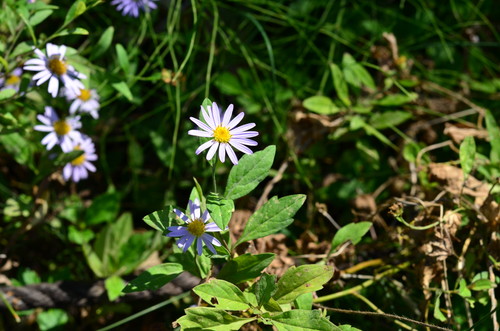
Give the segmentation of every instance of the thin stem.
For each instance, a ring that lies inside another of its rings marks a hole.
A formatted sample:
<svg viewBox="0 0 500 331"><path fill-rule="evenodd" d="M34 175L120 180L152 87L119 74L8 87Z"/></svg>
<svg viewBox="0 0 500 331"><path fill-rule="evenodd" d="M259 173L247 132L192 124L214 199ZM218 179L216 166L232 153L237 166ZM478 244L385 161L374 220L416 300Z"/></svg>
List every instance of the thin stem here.
<svg viewBox="0 0 500 331"><path fill-rule="evenodd" d="M213 183L214 193L217 193L216 176L215 177L216 173L216 169L217 161L215 161L212 167L212 177Z"/></svg>

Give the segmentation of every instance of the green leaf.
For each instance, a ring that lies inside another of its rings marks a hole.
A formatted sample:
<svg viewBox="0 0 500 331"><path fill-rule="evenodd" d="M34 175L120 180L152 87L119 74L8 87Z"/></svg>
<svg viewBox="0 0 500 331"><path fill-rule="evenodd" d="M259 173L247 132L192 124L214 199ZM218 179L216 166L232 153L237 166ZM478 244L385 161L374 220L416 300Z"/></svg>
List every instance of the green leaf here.
<svg viewBox="0 0 500 331"><path fill-rule="evenodd" d="M122 81L122 82L115 83L111 84L114 89L115 89L128 99L130 101L134 100L133 99L133 96L131 91L126 83Z"/></svg>
<svg viewBox="0 0 500 331"><path fill-rule="evenodd" d="M374 128L379 129L383 129L388 128L392 126L397 126L412 118L412 113L405 111L386 111L382 113L374 113L370 118L370 123Z"/></svg>
<svg viewBox="0 0 500 331"><path fill-rule="evenodd" d="M276 279L276 275L263 274L259 280L255 285L254 289L257 301L259 307L269 302L269 301L276 291L277 289Z"/></svg>
<svg viewBox="0 0 500 331"><path fill-rule="evenodd" d="M183 268L181 264L177 263L165 263L153 267L148 269L140 274L137 278L134 279L123 288L123 293L128 293L147 290L156 290L160 288L166 284L171 281L183 272Z"/></svg>
<svg viewBox="0 0 500 331"><path fill-rule="evenodd" d="M491 162L495 163L500 162L500 128L499 128L495 118L492 113L487 109L485 113L485 118L486 126L490 140L491 148L490 156Z"/></svg>
<svg viewBox="0 0 500 331"><path fill-rule="evenodd" d="M109 48L112 42L112 40L114 35L114 31L115 31L113 26L109 26L102 34L97 43L93 48L93 53L92 51L91 59L95 59L99 57L105 53Z"/></svg>
<svg viewBox="0 0 500 331"><path fill-rule="evenodd" d="M156 211L144 217L143 221L153 228L164 233L167 229L173 223L174 219L169 216L173 214L173 209L170 205L167 209Z"/></svg>
<svg viewBox="0 0 500 331"><path fill-rule="evenodd" d="M277 290L273 297L279 304L288 303L294 301L298 296L302 294L316 291L322 288L324 284L330 280L333 276L333 266L311 265L303 265L296 268L292 267L278 280Z"/></svg>
<svg viewBox="0 0 500 331"><path fill-rule="evenodd" d="M338 331L363 331L359 329L351 326L352 325L339 325L338 327Z"/></svg>
<svg viewBox="0 0 500 331"><path fill-rule="evenodd" d="M372 225L372 222L360 222L358 223L351 223L345 226L338 230L334 237L332 241L331 251L335 250L339 246L345 242L349 240L355 245L360 242L362 238L369 230Z"/></svg>
<svg viewBox="0 0 500 331"><path fill-rule="evenodd" d="M351 102L349 98L348 91L347 83L346 82L343 74L341 70L336 64L332 63L331 62L330 67L333 79L334 86L338 97L347 107L351 106Z"/></svg>
<svg viewBox="0 0 500 331"><path fill-rule="evenodd" d="M116 44L115 47L119 64L125 74L129 74L130 65L128 57L128 54L124 47L120 44Z"/></svg>
<svg viewBox="0 0 500 331"><path fill-rule="evenodd" d="M240 159L239 164L233 167L230 172L224 196L228 199L234 200L247 194L253 190L264 178L266 178L273 163L276 151L276 146L272 145L261 151L249 155L245 155Z"/></svg>
<svg viewBox="0 0 500 331"><path fill-rule="evenodd" d="M92 203L90 207L86 209L85 218L85 223L90 225L99 224L105 222L110 222L115 220L119 211L120 205L120 197L119 193L115 192L109 192L101 195L95 198Z"/></svg>
<svg viewBox="0 0 500 331"><path fill-rule="evenodd" d="M29 19L29 23L31 26L35 26L41 23L53 13L53 10L42 10L35 12Z"/></svg>
<svg viewBox="0 0 500 331"><path fill-rule="evenodd" d="M37 316L37 320L38 326L41 331L47 331L62 330L64 325L69 322L69 317L67 313L62 309L50 309L40 312Z"/></svg>
<svg viewBox="0 0 500 331"><path fill-rule="evenodd" d="M243 325L256 319L256 317L246 318L242 318L234 316L221 309L204 307L196 307L194 308L189 308L185 310L186 315L178 319L177 323L181 325L182 330L206 330L221 331L240 330Z"/></svg>
<svg viewBox="0 0 500 331"><path fill-rule="evenodd" d="M266 316L276 328L280 331L325 331L340 330L333 324L327 318L323 317L321 311L317 310L291 310L270 316Z"/></svg>
<svg viewBox="0 0 500 331"><path fill-rule="evenodd" d="M63 26L64 25L65 26L77 17L84 13L86 9L86 7L85 2L81 0L76 0L70 8L65 18Z"/></svg>
<svg viewBox="0 0 500 331"><path fill-rule="evenodd" d="M9 89L4 89L0 91L0 101L11 98L13 96L17 93L15 89L7 88Z"/></svg>
<svg viewBox="0 0 500 331"><path fill-rule="evenodd" d="M496 286L496 284L488 279L479 279L475 281L470 285L470 289L476 291L482 291L497 287Z"/></svg>
<svg viewBox="0 0 500 331"><path fill-rule="evenodd" d="M63 29L63 30L53 35L53 37L59 37L69 35L89 35L89 34L88 30L85 29L80 27L76 27L76 28L67 29Z"/></svg>
<svg viewBox="0 0 500 331"><path fill-rule="evenodd" d="M14 58L20 55L32 52L33 50L33 49L32 45L31 45L26 42L22 42L18 44L17 44L13 51L11 55L12 58Z"/></svg>
<svg viewBox="0 0 500 331"><path fill-rule="evenodd" d="M241 95L247 93L243 89L237 76L228 72L224 72L217 76L216 77L214 83L217 88L224 94L231 95ZM211 101L210 104L211 106Z"/></svg>
<svg viewBox="0 0 500 331"><path fill-rule="evenodd" d="M210 216L220 229L225 230L231 218L232 214L234 210L234 204L233 200L221 198L217 193L210 193L208 197L206 206L210 213Z"/></svg>
<svg viewBox="0 0 500 331"><path fill-rule="evenodd" d="M474 163L476 151L476 146L474 138L471 136L467 136L460 145L460 151L459 153L461 166L465 177L472 171Z"/></svg>
<svg viewBox="0 0 500 331"><path fill-rule="evenodd" d="M274 260L275 254L271 253L267 253L254 255L247 253L248 254L241 255L232 260L228 261L223 267L217 276L218 279L222 279L232 283L237 284L251 280L260 276L262 271Z"/></svg>
<svg viewBox="0 0 500 331"><path fill-rule="evenodd" d="M345 79L348 83L360 89L363 85L373 90L377 89L373 79L367 70L360 64L348 53L344 53L342 60L342 67Z"/></svg>
<svg viewBox="0 0 500 331"><path fill-rule="evenodd" d="M446 322L446 318L440 309L440 301L441 293L439 293L436 298L434 305L433 315L434 317L435 318L442 322Z"/></svg>
<svg viewBox="0 0 500 331"><path fill-rule="evenodd" d="M216 308L228 310L245 310L251 307L250 306L244 295L238 287L233 284L223 280L217 279L211 279L206 283L196 286L193 291L209 304L214 305Z"/></svg>
<svg viewBox="0 0 500 331"><path fill-rule="evenodd" d="M80 156L85 152L81 150L75 150L68 152L59 154L54 160L54 166L59 167L61 167L74 160Z"/></svg>
<svg viewBox="0 0 500 331"><path fill-rule="evenodd" d="M373 101L373 104L381 106L400 106L411 102L417 99L418 95L415 93L409 93L409 95L403 94L391 94L386 96L381 99Z"/></svg>
<svg viewBox="0 0 500 331"><path fill-rule="evenodd" d="M120 296L125 285L125 284L124 280L120 277L115 275L114 276L108 277L105 281L105 286L107 293L107 294L109 301L113 301Z"/></svg>
<svg viewBox="0 0 500 331"><path fill-rule="evenodd" d="M341 110L335 105L331 99L325 96L313 96L304 100L303 103L304 108L316 113L325 115L329 115L334 114Z"/></svg>
<svg viewBox="0 0 500 331"><path fill-rule="evenodd" d="M297 309L312 310L313 300L313 294L312 292L310 293L305 293L299 296L294 300L295 306Z"/></svg>
<svg viewBox="0 0 500 331"><path fill-rule="evenodd" d="M70 225L68 229L68 239L72 242L81 245L88 242L94 238L94 232L90 229L86 229L80 230L75 227L76 226Z"/></svg>
<svg viewBox="0 0 500 331"><path fill-rule="evenodd" d="M279 199L275 196L273 197L251 216L241 236L235 244L235 247L244 242L255 239L264 237L277 232L286 227L293 222L294 215L303 204L307 196L301 194L285 196Z"/></svg>
<svg viewBox="0 0 500 331"><path fill-rule="evenodd" d="M461 279L459 284L459 288L458 293L461 297L466 298L470 298L472 295L472 293L467 286L465 279Z"/></svg>

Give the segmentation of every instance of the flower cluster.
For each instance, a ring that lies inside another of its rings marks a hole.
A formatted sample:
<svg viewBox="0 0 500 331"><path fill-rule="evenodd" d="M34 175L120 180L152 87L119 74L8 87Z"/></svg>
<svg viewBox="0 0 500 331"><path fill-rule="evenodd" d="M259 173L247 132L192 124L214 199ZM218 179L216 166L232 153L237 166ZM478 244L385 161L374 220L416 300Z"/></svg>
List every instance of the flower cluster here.
<svg viewBox="0 0 500 331"><path fill-rule="evenodd" d="M2 90L9 89L13 89L17 92L19 92L20 85L21 83L21 77L23 72L22 68L16 68L7 74L4 74L0 75L0 91Z"/></svg>
<svg viewBox="0 0 500 331"><path fill-rule="evenodd" d="M76 150L84 152L66 165L63 170L63 179L77 182L88 177L88 171L95 172L96 168L90 161L97 160L94 144L90 138L79 131L82 126L79 114L88 114L96 120L99 116L98 111L100 106L97 92L93 89L87 89L80 80L87 78L67 62L66 55L67 46L47 43L45 53L38 49L33 49L37 57L25 62L23 70L38 72L32 78L35 85L39 86L48 81L48 92L52 97L63 96L71 103L69 107L69 116L59 116L52 106L46 106L44 114L40 114L36 117L42 123L34 126L34 130L48 133L40 142L45 145L47 150L52 150L57 144L65 154ZM8 76L3 85L7 87L7 82L12 76ZM22 69L19 74L14 71L10 74L22 75ZM15 78L10 80L14 82Z"/></svg>
<svg viewBox="0 0 500 331"><path fill-rule="evenodd" d="M201 110L201 115L204 121L193 117L189 118L202 130L189 130L188 134L194 136L204 138L209 140L201 144L196 151L197 155L209 148L206 158L210 161L218 150L218 155L221 162L225 162L226 154L234 165L238 165L238 159L233 149L234 148L246 154L250 154L254 153L246 146L256 146L257 142L247 138L252 138L257 136L258 132L249 130L255 127L255 123L244 124L238 127L244 116L244 113L240 113L232 120L234 106L231 104L222 115L217 105L215 102L205 110L202 105ZM200 202L197 198L193 201L189 201L189 211L188 215L177 209L174 209L174 214L188 225L184 226L171 226L167 228L170 232L166 235L169 237L181 237L177 242L177 246L185 252L196 240L196 250L198 255L202 254L203 243L204 243L213 254L217 253L214 246L221 246L220 241L205 232L222 232L218 225L210 221L210 215L207 209L201 214Z"/></svg>

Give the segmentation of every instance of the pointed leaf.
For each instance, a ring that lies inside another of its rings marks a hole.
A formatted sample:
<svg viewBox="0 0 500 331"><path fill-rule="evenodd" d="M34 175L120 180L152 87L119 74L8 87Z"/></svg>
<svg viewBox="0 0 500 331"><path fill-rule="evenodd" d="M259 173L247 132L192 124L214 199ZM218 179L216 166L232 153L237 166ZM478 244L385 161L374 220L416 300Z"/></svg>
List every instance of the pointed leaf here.
<svg viewBox="0 0 500 331"><path fill-rule="evenodd" d="M330 67L333 79L334 86L338 97L346 106L350 106L351 104L348 93L348 88L343 74L341 70L336 64L332 63L331 62Z"/></svg>
<svg viewBox="0 0 500 331"><path fill-rule="evenodd" d="M233 284L223 280L217 279L212 279L205 283L197 286L192 290L206 302L220 309L231 310L245 310L251 307L245 297L239 288Z"/></svg>
<svg viewBox="0 0 500 331"><path fill-rule="evenodd" d="M70 8L65 18L64 22L64 26L71 22L73 20L77 17L84 13L86 11L86 7L85 2L81 0L76 0Z"/></svg>
<svg viewBox="0 0 500 331"><path fill-rule="evenodd" d="M173 222L171 216L173 212L173 208L169 205L168 208L162 210L156 211L144 217L143 221L153 228L164 233L167 229Z"/></svg>
<svg viewBox="0 0 500 331"><path fill-rule="evenodd" d="M493 163L500 162L500 129L496 121L495 115L494 117L490 110L486 110L485 114L485 118L486 126L490 140L491 147L490 158Z"/></svg>
<svg viewBox="0 0 500 331"><path fill-rule="evenodd" d="M231 218L232 214L234 210L234 204L233 200L228 199L224 199L215 193L211 193L208 197L206 206L210 213L212 220L218 225L220 229L225 230Z"/></svg>
<svg viewBox="0 0 500 331"><path fill-rule="evenodd" d="M233 167L230 172L227 185L225 192L225 198L228 199L234 200L247 194L253 190L264 178L266 178L273 163L276 150L276 146L272 145L261 151L249 155L245 155L240 159L239 164Z"/></svg>
<svg viewBox="0 0 500 331"><path fill-rule="evenodd" d="M300 194L283 197L279 200L276 196L272 198L251 216L241 236L235 244L235 246L247 241L267 236L287 227L287 226L293 222L293 217L298 210L303 204L307 196Z"/></svg>
<svg viewBox="0 0 500 331"><path fill-rule="evenodd" d="M268 302L276 291L277 289L276 279L276 275L263 274L259 281L255 285L255 293L258 304L259 307Z"/></svg>
<svg viewBox="0 0 500 331"><path fill-rule="evenodd" d="M332 241L331 251L335 250L339 246L345 242L349 240L355 245L360 242L362 238L368 231L373 224L370 222L361 222L357 223L351 223L341 228L335 235Z"/></svg>
<svg viewBox="0 0 500 331"><path fill-rule="evenodd" d="M147 290L156 290L160 288L175 278L183 272L183 268L181 264L175 263L165 263L153 267L148 269L142 273L136 278L126 285L126 286L123 290L124 293L128 293Z"/></svg>
<svg viewBox="0 0 500 331"><path fill-rule="evenodd" d="M476 146L474 138L471 136L467 136L460 145L460 153L459 153L462 170L465 177L472 171L474 164L475 157L476 151Z"/></svg>
<svg viewBox="0 0 500 331"><path fill-rule="evenodd" d="M296 268L294 267L288 269L278 282L278 287L276 292L272 297L280 304L292 302L294 300L300 295L302 294L316 291L322 288L324 284L330 280L333 276L333 267L329 266L315 265L303 265Z"/></svg>
<svg viewBox="0 0 500 331"><path fill-rule="evenodd" d="M304 108L316 113L325 115L329 115L334 114L341 110L335 105L331 99L325 96L313 96L304 100L303 103Z"/></svg>
<svg viewBox="0 0 500 331"><path fill-rule="evenodd" d="M232 260L228 261L221 270L217 276L218 279L222 279L230 282L234 284L237 284L251 280L260 276L262 271L273 261L275 254L271 253L267 253L254 255L247 253L248 254L241 255Z"/></svg>
<svg viewBox="0 0 500 331"><path fill-rule="evenodd" d="M221 309L204 307L197 307L195 308L189 308L185 310L186 315L178 319L176 322L181 325L182 330L202 330L225 331L240 330L243 325L256 319L255 317L249 318L242 318L234 316Z"/></svg>
<svg viewBox="0 0 500 331"><path fill-rule="evenodd" d="M269 317L269 319L274 326L280 331L324 331L341 330L337 327L326 318L322 316L321 311L317 310L300 310L292 310L277 314Z"/></svg>

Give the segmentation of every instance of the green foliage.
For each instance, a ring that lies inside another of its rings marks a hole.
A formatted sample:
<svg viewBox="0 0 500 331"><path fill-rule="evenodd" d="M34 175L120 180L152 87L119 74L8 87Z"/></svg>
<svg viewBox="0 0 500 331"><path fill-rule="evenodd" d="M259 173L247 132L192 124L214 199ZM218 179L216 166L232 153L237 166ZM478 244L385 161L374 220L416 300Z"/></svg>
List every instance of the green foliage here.
<svg viewBox="0 0 500 331"><path fill-rule="evenodd" d="M254 318L242 318L232 315L221 309L202 307L195 308L190 308L185 310L186 315L177 320L177 323L184 329L207 329L219 331L232 330L239 330L244 325L256 319Z"/></svg>
<svg viewBox="0 0 500 331"><path fill-rule="evenodd" d="M143 272L136 278L128 283L124 288L122 286L123 292L126 293L148 290L156 290L160 288L169 282L183 272L183 265L176 263L165 263L150 268Z"/></svg>
<svg viewBox="0 0 500 331"><path fill-rule="evenodd" d="M372 225L372 222L360 222L358 223L352 223L345 226L338 230L334 237L333 236L331 247L331 251L335 250L340 245L347 241L351 241L352 244L355 245L360 242L362 238L369 230Z"/></svg>
<svg viewBox="0 0 500 331"><path fill-rule="evenodd" d="M277 232L283 229L293 222L293 217L297 211L303 204L307 196L298 194L298 195L287 196L279 199L277 197L273 197L251 216L242 234L235 244L235 246L247 241L263 237Z"/></svg>
<svg viewBox="0 0 500 331"><path fill-rule="evenodd" d="M275 254L271 253L268 253L252 255L247 253L248 254L241 255L227 262L223 267L217 276L217 278L225 280L235 284L237 284L249 281L260 276L262 271L273 261Z"/></svg>
<svg viewBox="0 0 500 331"><path fill-rule="evenodd" d="M276 151L276 146L268 146L262 151L249 155L244 155L239 162L238 165L233 167L230 172L224 196L227 199L235 200L251 192L260 182L266 178L273 163Z"/></svg>

